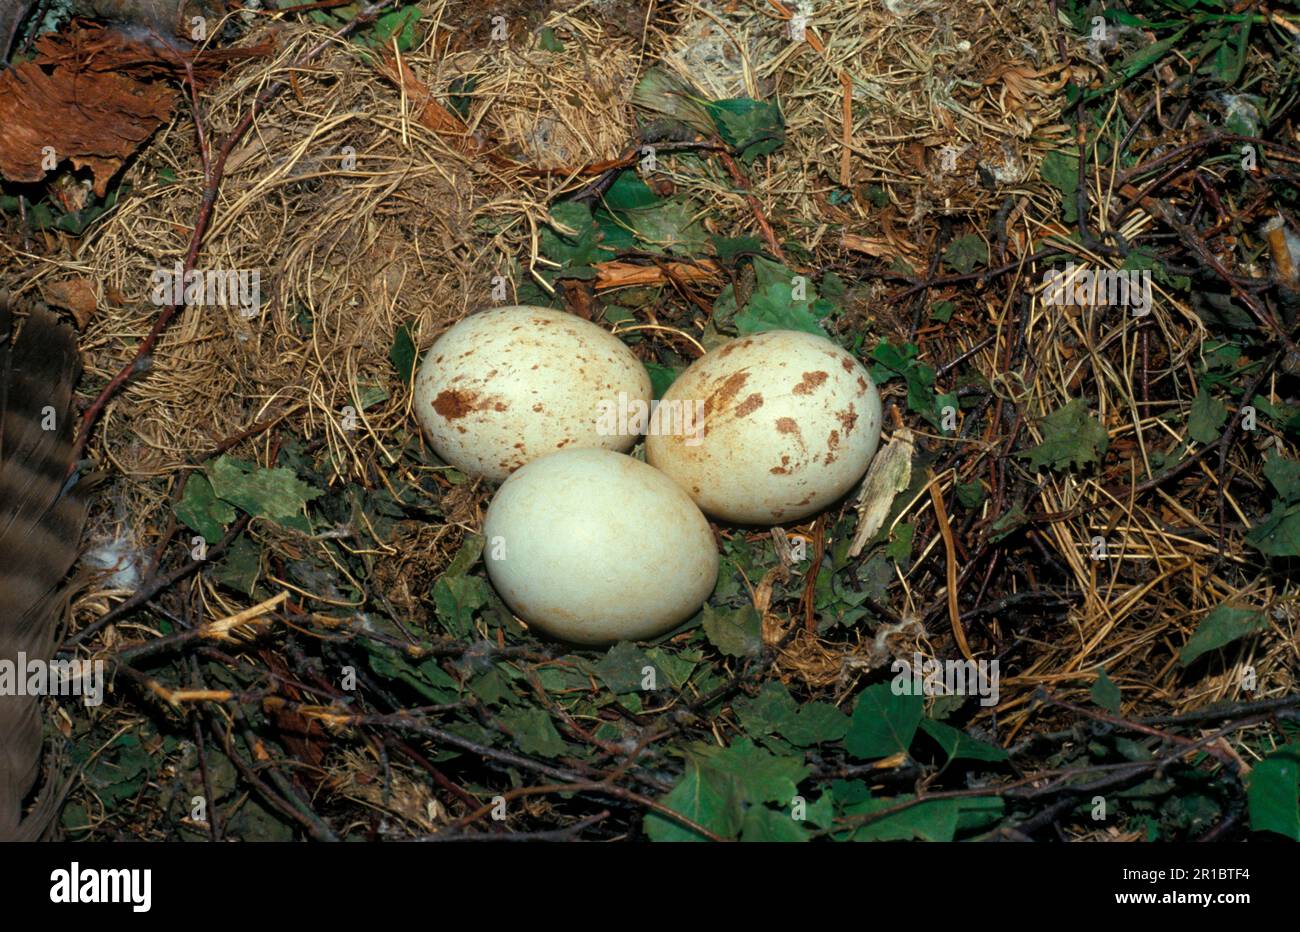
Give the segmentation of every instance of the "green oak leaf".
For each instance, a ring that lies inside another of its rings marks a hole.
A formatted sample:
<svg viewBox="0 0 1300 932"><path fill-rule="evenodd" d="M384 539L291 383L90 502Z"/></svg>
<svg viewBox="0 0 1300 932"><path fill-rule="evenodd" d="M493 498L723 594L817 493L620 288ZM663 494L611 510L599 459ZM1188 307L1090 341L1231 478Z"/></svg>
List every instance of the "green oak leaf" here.
<svg viewBox="0 0 1300 932"><path fill-rule="evenodd" d="M211 464L207 471L213 494L255 517L266 518L284 526L306 531L311 530L305 515L306 503L324 494L298 479L293 470L285 467L262 468L224 455Z"/></svg>

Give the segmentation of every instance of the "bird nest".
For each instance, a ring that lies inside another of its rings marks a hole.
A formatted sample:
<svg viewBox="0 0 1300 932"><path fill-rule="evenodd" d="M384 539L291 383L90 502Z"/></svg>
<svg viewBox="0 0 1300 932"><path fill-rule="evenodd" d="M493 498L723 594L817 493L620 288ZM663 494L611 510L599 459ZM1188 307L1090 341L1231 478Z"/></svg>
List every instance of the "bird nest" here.
<svg viewBox="0 0 1300 932"><path fill-rule="evenodd" d="M1294 693L1298 610L1294 580L1266 571L1242 539L1262 489L1256 461L1285 442L1270 430L1235 445L1193 441L1173 455L1204 380L1208 332L1187 288L1158 281L1150 317L1128 317L1107 306L1049 307L1038 288L1050 251L1086 269L1118 268L1124 260L1060 219L1072 207L1105 230L1099 198L1141 182L1140 166L1083 178L1083 195L1052 185L1054 153L1077 146L1062 90L1083 50L1035 0L973 5L956 0L838 2L801 25L795 3L576 4L544 14L520 3L500 41L487 14L448 0L427 0L414 43L368 46L333 37L333 26L267 15L252 21L243 43L274 41L274 53L239 64L201 89L199 112L181 110L125 166L117 205L75 242L6 243L6 283L67 308L78 292L87 400L126 366L142 367L107 404L87 452L107 477L94 501L89 561L102 570L74 611L78 650L121 662L114 695L75 734L140 730L153 789L193 777L196 755L223 753L234 785L255 742L286 767L259 788L263 817L315 838L476 832L487 799L506 791L516 829L619 835L641 830L625 813L598 827L585 808L509 780L575 742L598 756L566 767L594 784L618 761L642 774L609 791L629 811L648 813L671 787L648 723L664 720L666 741L738 741L746 707L771 679L801 699L844 707L901 659L998 658L1004 671L997 705L964 707L962 725L1016 754L1078 715L1104 681L1120 690L1113 717L1165 716ZM596 703L601 655L541 642L489 609L461 617L438 580L476 574L474 540L492 489L442 465L422 441L410 411L409 360L465 314L504 300L555 303L617 330L645 362L679 367L727 331L706 313L727 287L743 296L754 275L708 255L606 255L583 277L556 276L555 207L641 158L639 127L652 120L632 90L650 67L694 83L706 98L749 96L780 104L782 143L748 160L676 136L661 144L655 191L686 199L711 238L738 238L815 280L839 304L825 328L867 362L888 366L878 345L916 349L882 384L888 433L915 438L911 476L863 553L847 556L858 515L853 501L787 532L812 542L816 568L786 562L767 535L717 526L734 589L715 602L733 612L751 605L762 625L762 653L742 658L715 652L696 627L656 648L683 677L673 701ZM315 490L310 527L241 514L207 555L212 570L186 571L195 537L176 508L222 458L258 468L284 467ZM257 273L257 301L182 307L141 364L136 356L159 316L155 276L185 261L198 222L206 222L195 269ZM217 836L215 823L165 820L171 797L128 819L93 775L79 783L67 828L99 837ZM1179 655L1207 613L1225 605L1263 618L1255 635L1188 666ZM350 693L339 688L336 666L376 642L386 650ZM1141 243L1162 218L1137 198L1120 226L1125 243ZM253 113L212 186L216 146ZM391 729L400 708L425 709L426 726ZM535 734L510 693L548 717ZM1276 374L1252 391L1281 404ZM813 779L840 778L834 763L812 762ZM187 661L149 665L175 648Z"/></svg>

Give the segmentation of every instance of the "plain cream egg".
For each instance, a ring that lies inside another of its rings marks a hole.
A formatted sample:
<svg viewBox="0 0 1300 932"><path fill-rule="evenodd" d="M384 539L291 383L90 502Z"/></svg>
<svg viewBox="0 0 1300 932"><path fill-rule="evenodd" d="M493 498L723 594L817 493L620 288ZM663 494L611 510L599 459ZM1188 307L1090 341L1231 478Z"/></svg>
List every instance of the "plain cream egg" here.
<svg viewBox="0 0 1300 932"><path fill-rule="evenodd" d="M568 313L547 308L518 306L487 310L467 316L444 333L426 353L413 385L416 416L439 457L463 472L499 481L527 462L564 448L595 448L629 451L638 435L607 431L600 417L601 406L650 402L651 382L646 369L622 341L599 326Z"/></svg>
<svg viewBox="0 0 1300 932"><path fill-rule="evenodd" d="M564 641L592 645L651 638L667 632L697 612L715 586L719 564L715 541L707 520L683 490L656 469L632 457L607 450L573 448L536 459L513 473L496 492L484 520L485 561L491 581L508 606L530 625Z"/></svg>
<svg viewBox="0 0 1300 932"><path fill-rule="evenodd" d="M776 524L800 519L825 508L846 493L862 478L879 443L882 403L866 369L850 354L830 340L800 331L768 331L730 341L706 354L685 370L665 393L659 407L701 415L693 430L651 432L646 439L646 460L680 485L706 513L724 520L747 524ZM664 416L659 423L692 423L690 417Z"/></svg>

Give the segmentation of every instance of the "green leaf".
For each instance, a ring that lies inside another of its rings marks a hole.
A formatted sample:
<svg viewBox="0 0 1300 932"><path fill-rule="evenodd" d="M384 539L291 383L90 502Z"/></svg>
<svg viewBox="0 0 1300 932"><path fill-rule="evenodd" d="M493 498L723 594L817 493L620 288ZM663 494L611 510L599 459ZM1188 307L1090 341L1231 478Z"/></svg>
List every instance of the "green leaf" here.
<svg viewBox="0 0 1300 932"><path fill-rule="evenodd" d="M386 400L391 396L384 385L370 384L357 384L357 399L360 410L366 410Z"/></svg>
<svg viewBox="0 0 1300 932"><path fill-rule="evenodd" d="M560 41L551 27L543 27L539 32L539 47L545 51L555 53L564 51L564 43Z"/></svg>
<svg viewBox="0 0 1300 932"><path fill-rule="evenodd" d="M440 622L454 637L466 637L473 629L474 612L488 603L488 592L486 583L478 576L451 575L444 573L435 583L433 593L436 613Z"/></svg>
<svg viewBox="0 0 1300 932"><path fill-rule="evenodd" d="M1203 386L1193 401L1188 418L1188 433L1191 438L1199 443L1206 444L1216 440L1228 418L1228 411L1225 405L1210 394Z"/></svg>
<svg viewBox="0 0 1300 932"><path fill-rule="evenodd" d="M1273 486L1282 501L1288 503L1300 501L1300 461L1289 459L1277 453L1275 448L1268 453L1263 468L1263 474Z"/></svg>
<svg viewBox="0 0 1300 932"><path fill-rule="evenodd" d="M976 508L984 501L984 490L982 484L977 480L972 482L959 484L956 488L956 496L959 503L964 507L970 509Z"/></svg>
<svg viewBox="0 0 1300 932"><path fill-rule="evenodd" d="M596 221L589 207L583 203L566 201L552 206L550 210L551 224L540 227L539 236L540 251L549 259L560 264L561 268L557 275L567 275L571 277L591 277L595 274L590 265L610 257L612 253L604 243L609 230ZM631 237L623 231L619 231L630 241Z"/></svg>
<svg viewBox="0 0 1300 932"><path fill-rule="evenodd" d="M930 314L930 319L945 323L950 321L956 309L956 305L952 302L947 300L934 303L931 307Z"/></svg>
<svg viewBox="0 0 1300 932"><path fill-rule="evenodd" d="M740 154L742 161L749 162L760 155L771 153L781 146L785 139L785 125L779 107L772 102L755 100L748 98L733 98L703 103L721 138Z"/></svg>
<svg viewBox="0 0 1300 932"><path fill-rule="evenodd" d="M699 91L688 82L667 68L656 65L647 69L633 90L632 103L637 107L687 125L701 133L709 133L715 130L714 120Z"/></svg>
<svg viewBox="0 0 1300 932"><path fill-rule="evenodd" d="M1300 435L1300 407L1282 404L1274 404L1265 397L1257 394L1252 400L1253 405L1281 429L1295 435Z"/></svg>
<svg viewBox="0 0 1300 932"><path fill-rule="evenodd" d="M1040 166L1040 174L1043 179L1062 193L1061 213L1063 222L1073 224L1077 219L1077 202L1075 196L1077 192L1079 160L1077 156L1060 150L1053 150L1045 156Z"/></svg>
<svg viewBox="0 0 1300 932"><path fill-rule="evenodd" d="M111 808L115 808L114 803L136 796L149 779L155 766L154 761L136 734L126 733L118 736L84 771L85 781L97 798Z"/></svg>
<svg viewBox="0 0 1300 932"><path fill-rule="evenodd" d="M518 701L518 697L510 688L507 677L499 665L471 679L468 684L469 690L484 704L497 706Z"/></svg>
<svg viewBox="0 0 1300 932"><path fill-rule="evenodd" d="M464 538L459 549L445 570L443 575L452 576L458 576L466 574L477 562L483 552L485 544L485 539L481 534L469 533Z"/></svg>
<svg viewBox="0 0 1300 932"><path fill-rule="evenodd" d="M1072 464L1079 467L1098 461L1108 448L1108 435L1101 422L1091 415L1082 398L1076 398L1044 418L1040 428L1044 438L1043 442L1029 451L1019 451L1016 456L1028 458L1036 469L1048 466L1057 470L1068 469Z"/></svg>
<svg viewBox="0 0 1300 932"><path fill-rule="evenodd" d="M378 18L372 28L363 34L356 37L358 43L371 48L392 46L394 38L400 51L408 51L415 43L417 32L417 25L421 16L420 10L413 5L398 9Z"/></svg>
<svg viewBox="0 0 1300 932"><path fill-rule="evenodd" d="M763 805L746 808L740 834L740 842L806 842L810 840L808 832L802 822L795 820L789 812L782 812Z"/></svg>
<svg viewBox="0 0 1300 932"><path fill-rule="evenodd" d="M653 665L644 651L631 642L620 641L605 654L600 661L593 666L594 671L611 691L616 694L639 692L644 677L643 668Z"/></svg>
<svg viewBox="0 0 1300 932"><path fill-rule="evenodd" d="M802 705L790 720L781 724L778 730L779 734L797 747L808 747L840 740L848 733L851 719L831 703L816 701Z"/></svg>
<svg viewBox="0 0 1300 932"><path fill-rule="evenodd" d="M851 841L896 841L916 839L941 842L951 841L955 835L962 801L954 799L940 799L921 802L858 827L851 836ZM885 810L915 798L909 794L897 797L872 798L845 808L845 815L866 815Z"/></svg>
<svg viewBox="0 0 1300 932"><path fill-rule="evenodd" d="M437 666L433 659L427 660L417 667L406 655L391 646L375 642L367 642L366 647L370 668L375 674L388 680L405 683L432 703L446 703L455 701L458 697L456 682Z"/></svg>
<svg viewBox="0 0 1300 932"><path fill-rule="evenodd" d="M772 330L799 330L826 337L819 321L834 309L831 303L819 297L813 283L804 276L798 276L783 264L761 257L755 257L752 262L755 275L755 287L745 307L734 317L734 324L741 336ZM794 297L797 278L802 278L802 298Z"/></svg>
<svg viewBox="0 0 1300 932"><path fill-rule="evenodd" d="M848 806L871 798L870 788L863 780L850 780L836 779L831 782L831 793L835 802L842 806Z"/></svg>
<svg viewBox="0 0 1300 932"><path fill-rule="evenodd" d="M1216 78L1226 85L1234 85L1240 78L1245 65L1253 17L1246 16L1244 24L1226 24L1221 28L1225 41L1219 46L1210 67ZM1240 129L1229 128L1229 132L1240 132ZM1255 135L1255 132L1248 132L1244 135ZM1235 45L1230 41L1235 38Z"/></svg>
<svg viewBox="0 0 1300 932"><path fill-rule="evenodd" d="M1247 542L1269 556L1282 557L1300 556L1300 503L1289 505L1281 501L1275 501L1269 516L1250 530L1244 537Z"/></svg>
<svg viewBox="0 0 1300 932"><path fill-rule="evenodd" d="M888 682L866 688L859 697L851 719L850 728L844 742L846 749L854 756L863 760L882 758L908 751L923 714L924 698L919 695L896 695Z"/></svg>
<svg viewBox="0 0 1300 932"><path fill-rule="evenodd" d="M925 718L920 721L920 729L936 741L946 753L949 761L961 758L992 762L1002 761L1008 759L1008 754L1003 748L977 739L956 728L930 718Z"/></svg>
<svg viewBox="0 0 1300 932"><path fill-rule="evenodd" d="M222 559L214 567L215 578L235 591L251 596L260 573L261 565L261 549L245 536L241 534L231 545Z"/></svg>
<svg viewBox="0 0 1300 932"><path fill-rule="evenodd" d="M679 254L691 254L702 252L708 239L707 232L696 217L691 203L684 198L674 198L648 207L627 211L619 215L622 221L632 228L642 247L651 252L673 251Z"/></svg>
<svg viewBox="0 0 1300 932"><path fill-rule="evenodd" d="M1056 188L1064 195L1071 196L1077 192L1079 162L1078 157L1061 150L1052 150L1044 158L1040 166L1040 174L1044 181Z"/></svg>
<svg viewBox="0 0 1300 932"><path fill-rule="evenodd" d="M1108 676L1104 668L1098 670L1098 676L1091 689L1090 694L1092 701L1101 708L1113 713L1119 713L1121 706L1121 690Z"/></svg>
<svg viewBox="0 0 1300 932"><path fill-rule="evenodd" d="M725 237L714 235L711 238L717 258L723 262L729 262L743 255L761 255L765 248L762 240L755 236Z"/></svg>
<svg viewBox="0 0 1300 932"><path fill-rule="evenodd" d="M976 234L967 234L952 241L943 252L943 260L945 264L959 273L967 274L973 271L976 266L988 264L989 258L988 245Z"/></svg>
<svg viewBox="0 0 1300 932"><path fill-rule="evenodd" d="M550 716L544 709L530 708L506 711L499 714L499 720L524 753L552 758L564 753L566 748L565 743L555 728Z"/></svg>
<svg viewBox="0 0 1300 932"><path fill-rule="evenodd" d="M1164 264L1158 260L1154 254L1137 247L1128 254L1120 268L1126 271L1151 271L1154 281L1173 290L1186 291L1191 287L1191 280L1186 276L1176 275L1169 272Z"/></svg>
<svg viewBox="0 0 1300 932"><path fill-rule="evenodd" d="M990 827L1001 819L1005 810L1004 801L999 797L976 797L976 798L960 800L960 810L957 822L957 832L980 830Z"/></svg>
<svg viewBox="0 0 1300 932"><path fill-rule="evenodd" d="M717 766L727 768L736 778L744 801L751 804L770 802L788 806L798 792L797 785L808 775L808 769L800 758L776 755L746 739L740 739L715 759Z"/></svg>
<svg viewBox="0 0 1300 932"><path fill-rule="evenodd" d="M646 656L667 681L667 685L675 689L684 688L702 659L702 655L691 653L680 654L671 652L660 647L646 649ZM657 684L658 688L664 688L664 683L661 679Z"/></svg>
<svg viewBox="0 0 1300 932"><path fill-rule="evenodd" d="M751 604L735 610L719 610L705 604L703 611L703 628L710 643L726 656L735 657L756 656L761 650L761 617Z"/></svg>
<svg viewBox="0 0 1300 932"><path fill-rule="evenodd" d="M283 467L263 468L223 455L207 468L213 494L255 517L263 517L285 526L303 530L310 530L305 517L306 503L321 496L322 492L299 480L291 469Z"/></svg>
<svg viewBox="0 0 1300 932"><path fill-rule="evenodd" d="M652 362L646 362L645 366L651 378L653 394L653 399L660 399L676 379L682 370Z"/></svg>
<svg viewBox="0 0 1300 932"><path fill-rule="evenodd" d="M743 825L743 813L739 788L734 777L730 773L707 766L709 758L690 754L688 758L685 772L671 791L659 800L662 805L723 838L735 838ZM705 841L705 837L657 812L648 812L643 822L646 833L654 841Z"/></svg>
<svg viewBox="0 0 1300 932"><path fill-rule="evenodd" d="M389 358L402 381L404 385L409 385L414 374L417 351L406 323L397 328L392 346L389 353Z"/></svg>
<svg viewBox="0 0 1300 932"><path fill-rule="evenodd" d="M1126 81L1145 71L1154 65L1176 46L1186 31L1185 27L1172 35L1156 42L1146 48L1135 53L1119 65L1117 69Z"/></svg>
<svg viewBox="0 0 1300 932"><path fill-rule="evenodd" d="M235 519L237 513L233 506L215 497L212 485L203 474L192 474L187 481L181 499L175 507L176 516L182 523L201 534L208 544L215 544L222 538L225 526Z"/></svg>
<svg viewBox="0 0 1300 932"><path fill-rule="evenodd" d="M799 759L778 756L742 738L727 749L694 743L683 750L687 759L685 772L676 785L660 802L724 838L734 838L743 829L746 807L753 808L769 802L789 807L797 793L797 784L807 776L808 768ZM652 811L645 816L644 824L648 835L655 841L703 840L698 834Z"/></svg>
<svg viewBox="0 0 1300 932"><path fill-rule="evenodd" d="M451 79L448 86L448 106L463 120L469 120L470 110L473 100L472 93L478 85L477 77L473 75L467 75Z"/></svg>
<svg viewBox="0 0 1300 932"><path fill-rule="evenodd" d="M885 548L885 554L902 567L910 557L915 530L915 526L911 523L903 522L895 526L891 540Z"/></svg>
<svg viewBox="0 0 1300 932"><path fill-rule="evenodd" d="M738 699L733 704L733 708L743 729L754 738L775 733L793 722L799 707L784 684L777 680L769 680L763 684L757 696Z"/></svg>
<svg viewBox="0 0 1300 932"><path fill-rule="evenodd" d="M1247 799L1252 830L1273 832L1300 843L1300 745L1292 744L1282 748L1254 766L1248 780Z"/></svg>
<svg viewBox="0 0 1300 932"><path fill-rule="evenodd" d="M878 386L895 377L903 377L908 387L908 407L934 425L939 427L942 404L955 403L951 396L937 396L934 389L936 375L935 370L917 359L919 351L915 344L907 343L897 347L883 339L869 355L873 363L870 372L872 379Z"/></svg>
<svg viewBox="0 0 1300 932"><path fill-rule="evenodd" d="M842 302L848 291L848 286L835 271L831 270L824 273L820 282L820 292L821 296L838 304Z"/></svg>
<svg viewBox="0 0 1300 932"><path fill-rule="evenodd" d="M604 202L610 209L619 211L650 207L660 202L660 199L635 170L628 169L620 173L604 195Z"/></svg>
<svg viewBox="0 0 1300 932"><path fill-rule="evenodd" d="M1193 635L1181 649L1179 661L1184 668L1206 653L1220 648L1241 638L1268 629L1269 625L1267 617L1259 611L1232 607L1222 603L1206 615Z"/></svg>

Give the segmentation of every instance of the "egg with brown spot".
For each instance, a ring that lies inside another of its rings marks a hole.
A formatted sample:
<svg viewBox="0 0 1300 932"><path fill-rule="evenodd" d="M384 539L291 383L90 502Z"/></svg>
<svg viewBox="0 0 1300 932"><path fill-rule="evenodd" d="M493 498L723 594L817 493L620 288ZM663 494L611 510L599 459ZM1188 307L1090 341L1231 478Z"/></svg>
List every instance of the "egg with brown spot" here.
<svg viewBox="0 0 1300 932"><path fill-rule="evenodd" d="M646 459L687 491L703 511L718 518L741 524L768 524L801 519L831 505L859 483L878 447L881 424L881 401L866 369L849 353L826 338L799 331L768 331L731 341L700 358L678 377L661 400L702 410L702 426L694 432L652 434L646 438Z"/></svg>
<svg viewBox="0 0 1300 932"><path fill-rule="evenodd" d="M463 472L501 482L518 466L558 449L601 448L623 453L639 439L635 433L608 429L610 418L602 416L602 406L618 406L621 394L629 404L650 402L651 380L643 365L620 339L595 324L559 310L538 307L503 307L470 314L441 335L425 355L414 382L415 412L423 430L440 458Z"/></svg>

